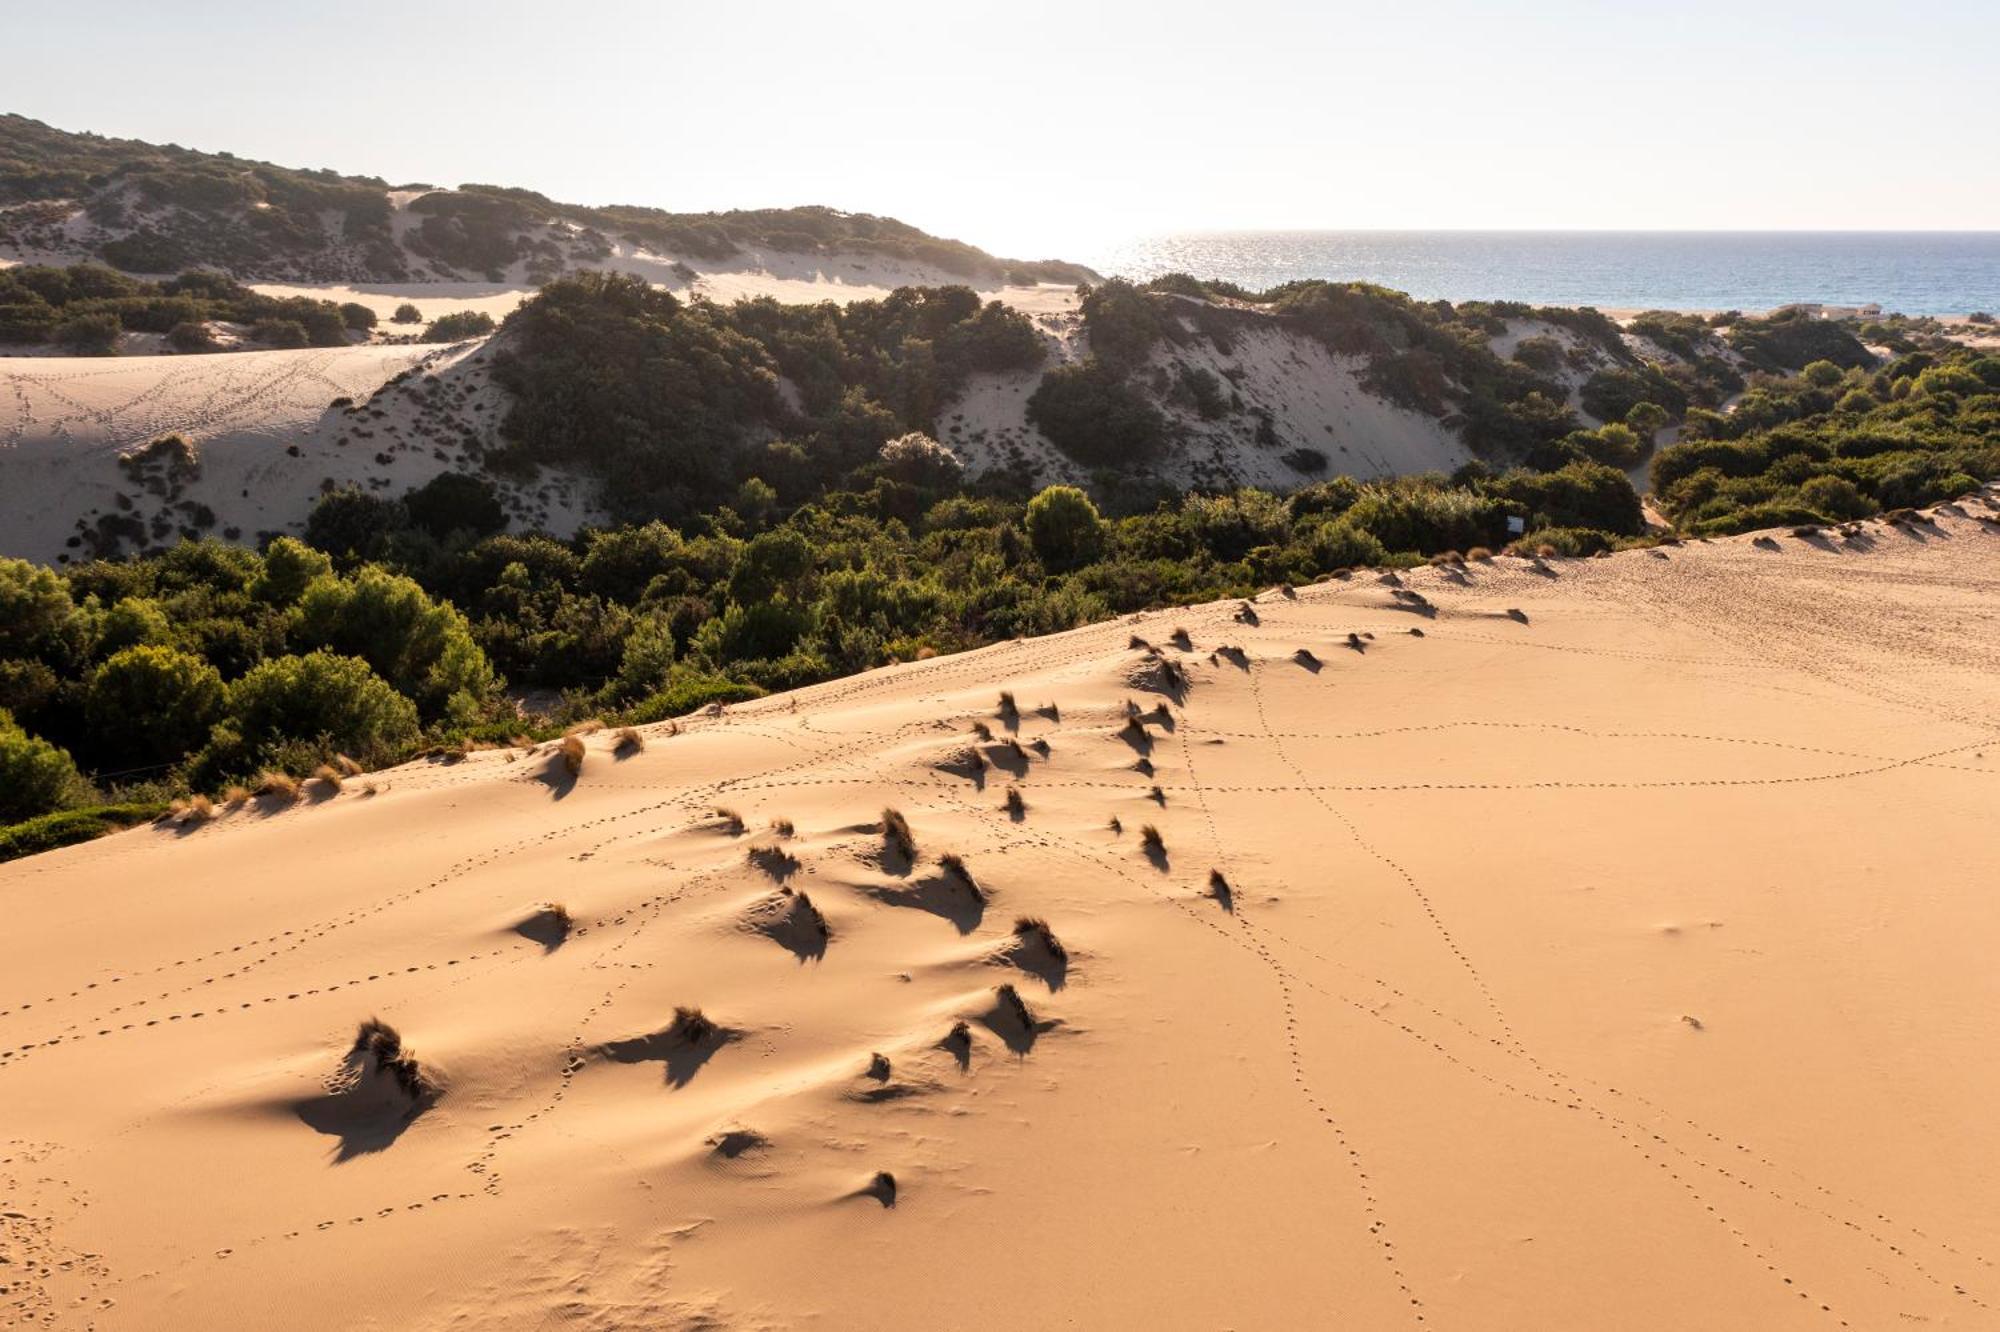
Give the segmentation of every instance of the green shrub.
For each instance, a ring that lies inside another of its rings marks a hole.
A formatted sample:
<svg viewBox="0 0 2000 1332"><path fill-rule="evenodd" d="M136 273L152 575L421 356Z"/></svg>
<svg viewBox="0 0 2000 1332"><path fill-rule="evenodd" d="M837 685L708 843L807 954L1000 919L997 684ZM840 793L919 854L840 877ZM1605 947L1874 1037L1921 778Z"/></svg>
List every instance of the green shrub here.
<svg viewBox="0 0 2000 1332"><path fill-rule="evenodd" d="M448 313L433 321L423 334L423 341L431 343L451 342L492 333L496 326L492 316L482 311L465 310Z"/></svg>
<svg viewBox="0 0 2000 1332"><path fill-rule="evenodd" d="M1060 572L1096 561L1104 547L1103 525L1095 505L1081 490L1068 486L1051 486L1038 493L1027 505L1025 520L1029 538L1037 556L1049 570Z"/></svg>
<svg viewBox="0 0 2000 1332"><path fill-rule="evenodd" d="M200 658L167 646L143 645L123 649L109 657L90 678L85 713L105 756L115 763L135 766L175 762L202 744L224 707L224 685L218 670Z"/></svg>
<svg viewBox="0 0 2000 1332"><path fill-rule="evenodd" d="M267 318L258 320L250 327L249 338L274 349L295 349L307 347L312 342L306 326L297 320Z"/></svg>
<svg viewBox="0 0 2000 1332"><path fill-rule="evenodd" d="M449 604L434 601L414 579L369 565L347 578L324 574L307 586L297 606L295 640L300 646L324 648L361 658L403 695L415 701L426 719L469 720L498 686L490 664L471 635L465 615Z"/></svg>
<svg viewBox="0 0 2000 1332"><path fill-rule="evenodd" d="M484 477L462 472L445 472L404 495L402 502L408 521L440 539L461 531L484 537L505 528L507 520L505 510L492 483Z"/></svg>
<svg viewBox="0 0 2000 1332"><path fill-rule="evenodd" d="M95 806L46 814L0 828L0 863L91 840L122 829L153 821L168 810L166 801L147 801Z"/></svg>
<svg viewBox="0 0 2000 1332"><path fill-rule="evenodd" d="M391 318L392 322L399 324L419 324L423 322L422 313L416 305L407 302L398 305L393 312Z"/></svg>
<svg viewBox="0 0 2000 1332"><path fill-rule="evenodd" d="M384 766L401 757L418 740L417 708L359 658L316 651L300 656L282 656L261 663L228 687L225 720L216 729L205 757L213 770L241 774L265 765L271 755L291 743L307 746L324 759L341 752L369 767Z"/></svg>
<svg viewBox="0 0 2000 1332"><path fill-rule="evenodd" d="M1810 478L1800 486L1801 501L1829 520L1850 520L1868 517L1877 511L1878 506L1851 481L1844 477L1822 474Z"/></svg>
<svg viewBox="0 0 2000 1332"><path fill-rule="evenodd" d="M14 822L49 813L74 802L86 788L68 752L27 733L18 725L10 712L0 708L0 821Z"/></svg>
<svg viewBox="0 0 2000 1332"><path fill-rule="evenodd" d="M53 330L51 339L65 350L76 355L98 356L115 354L124 329L118 316L111 313L77 314L61 321Z"/></svg>
<svg viewBox="0 0 2000 1332"><path fill-rule="evenodd" d="M1059 367L1045 374L1027 402L1027 417L1054 445L1076 461L1092 467L1135 468L1150 460L1164 446L1167 423L1156 407L1106 367L1094 361Z"/></svg>

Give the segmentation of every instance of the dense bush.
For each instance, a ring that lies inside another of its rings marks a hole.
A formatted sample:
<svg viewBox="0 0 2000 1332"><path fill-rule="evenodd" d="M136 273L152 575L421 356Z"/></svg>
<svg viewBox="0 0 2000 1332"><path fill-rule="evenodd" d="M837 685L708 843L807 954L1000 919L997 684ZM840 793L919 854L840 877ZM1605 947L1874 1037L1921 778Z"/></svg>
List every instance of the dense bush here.
<svg viewBox="0 0 2000 1332"><path fill-rule="evenodd" d="M201 744L223 711L224 687L220 673L205 660L171 647L143 644L118 651L105 660L90 679L85 715L99 738L99 752L110 762L135 767L174 762Z"/></svg>
<svg viewBox="0 0 2000 1332"><path fill-rule="evenodd" d="M1029 502L1025 515L1026 528L1035 553L1045 566L1054 571L1065 571L1097 560L1103 548L1102 523L1095 505L1081 490L1067 486L1053 486L1043 490Z"/></svg>
<svg viewBox="0 0 2000 1332"><path fill-rule="evenodd" d="M16 722L11 713L0 708L0 822L15 822L55 811L73 799L82 781L68 753L45 741L27 734Z"/></svg>
<svg viewBox="0 0 2000 1332"><path fill-rule="evenodd" d="M482 311L465 310L447 313L432 322L424 332L423 341L433 343L451 342L492 333L496 326L492 316Z"/></svg>
<svg viewBox="0 0 2000 1332"><path fill-rule="evenodd" d="M1165 444L1166 420L1154 405L1107 367L1094 361L1055 368L1045 374L1027 402L1028 417L1061 451L1086 466L1110 468L1136 468L1153 458Z"/></svg>
<svg viewBox="0 0 2000 1332"><path fill-rule="evenodd" d="M1805 362L1797 376L1759 379L1731 413L1692 418L1681 442L1660 451L1651 467L1653 490L1669 516L1695 533L1729 533L1789 523L1839 521L1955 497L2000 472L2000 362L1967 349L1908 354L1878 368L1841 367L1823 356Z"/></svg>
<svg viewBox="0 0 2000 1332"><path fill-rule="evenodd" d="M763 299L725 307L678 299L633 277L592 272L558 279L509 317L495 375L514 395L503 429L513 458L529 463L559 463L617 478L610 495L622 518L680 520L736 502L754 477L779 501L796 504L838 484L863 484L872 475L908 480L895 454L883 457L884 443L911 432L934 433L934 417L975 372L1033 369L1044 357L1042 339L1023 315L961 287L900 289L881 301L794 307ZM795 401L779 390L781 375L798 390Z"/></svg>
<svg viewBox="0 0 2000 1332"><path fill-rule="evenodd" d="M227 714L198 763L216 776L245 775L270 764L282 765L290 755L345 753L365 765L386 763L402 756L419 734L416 707L360 659L318 650L302 656L282 656L259 664L229 688Z"/></svg>
<svg viewBox="0 0 2000 1332"><path fill-rule="evenodd" d="M346 307L303 297L278 298L261 295L217 274L193 270L161 282L145 281L95 265L81 264L63 268L29 265L0 270L0 343L54 343L82 354L104 354L115 349L123 332L163 333L176 351L212 350L213 345L204 325L217 320L249 325L285 323L296 325L300 333L286 332L299 345L339 346L347 342L355 311L373 317L363 306Z"/></svg>

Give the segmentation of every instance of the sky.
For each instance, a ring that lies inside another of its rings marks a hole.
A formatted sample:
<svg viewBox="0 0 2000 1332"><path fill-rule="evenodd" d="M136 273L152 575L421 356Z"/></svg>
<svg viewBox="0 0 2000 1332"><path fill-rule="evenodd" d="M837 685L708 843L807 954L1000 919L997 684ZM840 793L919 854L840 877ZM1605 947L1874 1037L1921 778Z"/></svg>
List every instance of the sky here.
<svg viewBox="0 0 2000 1332"><path fill-rule="evenodd" d="M0 13L9 48L0 106L58 126L409 182L515 184L576 204L634 203L686 211L815 203L885 215L1013 257L1079 256L1141 235L1228 229L2000 229L2000 141L1988 131L2000 9L1994 0L1921 0L1896 6L1840 0L1605 0L1269 1L706 0L702 3L289 3L285 1L17 0Z"/></svg>

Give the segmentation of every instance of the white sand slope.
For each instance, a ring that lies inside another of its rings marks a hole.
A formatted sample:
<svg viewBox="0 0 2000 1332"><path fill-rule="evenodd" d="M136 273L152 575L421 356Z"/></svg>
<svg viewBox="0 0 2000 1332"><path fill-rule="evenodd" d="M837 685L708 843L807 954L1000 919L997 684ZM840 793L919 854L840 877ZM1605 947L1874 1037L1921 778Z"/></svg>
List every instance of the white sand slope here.
<svg viewBox="0 0 2000 1332"><path fill-rule="evenodd" d="M25 358L0 360L0 553L48 562L88 558L97 548L131 550L203 533L254 543L261 533L300 532L314 500L327 489L351 487L395 497L447 470L477 470L469 444L494 445L507 398L487 377L483 340L445 346L384 346L123 358ZM526 485L499 483L517 522L566 534L598 515L594 487L552 472ZM181 434L198 448L198 467L171 485L161 476L150 484L119 463L120 456L168 434Z"/></svg>
<svg viewBox="0 0 2000 1332"><path fill-rule="evenodd" d="M1537 567L1515 560L1407 575L1403 593L1368 576L897 667L696 719L621 758L600 734L572 783L544 751L398 769L292 809L239 810L197 830L145 829L0 868L8 942L0 973L0 1307L18 1322L61 1327L1350 1327L1742 1329L2000 1325L1994 1039L2000 992L1989 836L2000 810L2000 534L1950 512L1930 526L1831 540L1735 540ZM443 1095L413 1102L353 1037L371 1014L391 1022ZM1068 959L1011 933L1018 916L1045 917ZM884 806L908 817L914 860L886 845ZM718 1030L673 1028L676 1007L699 1007ZM554 900L575 916L567 936L534 912Z"/></svg>

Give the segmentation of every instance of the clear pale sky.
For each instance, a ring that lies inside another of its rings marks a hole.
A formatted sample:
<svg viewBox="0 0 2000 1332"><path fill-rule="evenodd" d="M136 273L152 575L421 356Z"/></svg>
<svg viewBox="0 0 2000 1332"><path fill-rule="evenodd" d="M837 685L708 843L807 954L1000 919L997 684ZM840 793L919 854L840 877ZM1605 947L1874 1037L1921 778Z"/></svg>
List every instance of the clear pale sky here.
<svg viewBox="0 0 2000 1332"><path fill-rule="evenodd" d="M1016 257L1055 255L1141 234L1212 228L2000 229L2000 152L1990 128L2000 49L2000 2L1527 0L1049 2L706 0L702 3L258 3L58 0L7 6L4 107L64 127L407 181L517 184L575 203L633 203L688 210L815 203L885 214Z"/></svg>

